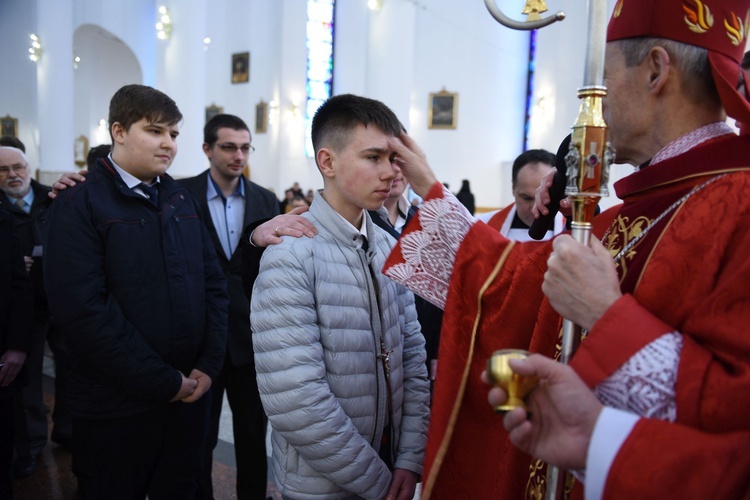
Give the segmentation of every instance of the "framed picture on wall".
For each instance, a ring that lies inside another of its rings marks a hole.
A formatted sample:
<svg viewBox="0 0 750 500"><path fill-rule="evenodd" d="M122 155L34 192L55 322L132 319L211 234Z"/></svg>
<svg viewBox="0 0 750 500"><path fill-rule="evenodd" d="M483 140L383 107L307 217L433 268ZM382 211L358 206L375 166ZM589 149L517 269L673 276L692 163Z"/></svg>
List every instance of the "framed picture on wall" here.
<svg viewBox="0 0 750 500"><path fill-rule="evenodd" d="M74 146L74 161L76 165L80 168L87 164L87 157L89 150L89 142L87 136L81 135L75 139Z"/></svg>
<svg viewBox="0 0 750 500"><path fill-rule="evenodd" d="M205 110L205 121L207 122L212 118L217 115L223 113L223 107L217 106L213 103L212 102L211 106L206 107Z"/></svg>
<svg viewBox="0 0 750 500"><path fill-rule="evenodd" d="M429 94L428 129L455 129L457 125L457 113L458 93L447 92L444 88L442 91Z"/></svg>
<svg viewBox="0 0 750 500"><path fill-rule="evenodd" d="M248 51L241 53L236 53L232 55L232 72L231 81L233 84L238 83L245 83L249 82L250 55Z"/></svg>
<svg viewBox="0 0 750 500"><path fill-rule="evenodd" d="M262 100L255 106L255 133L266 133L268 124L268 104Z"/></svg>
<svg viewBox="0 0 750 500"><path fill-rule="evenodd" d="M0 118L0 136L6 136L17 137L18 131L18 122L17 118L14 118L9 115Z"/></svg>

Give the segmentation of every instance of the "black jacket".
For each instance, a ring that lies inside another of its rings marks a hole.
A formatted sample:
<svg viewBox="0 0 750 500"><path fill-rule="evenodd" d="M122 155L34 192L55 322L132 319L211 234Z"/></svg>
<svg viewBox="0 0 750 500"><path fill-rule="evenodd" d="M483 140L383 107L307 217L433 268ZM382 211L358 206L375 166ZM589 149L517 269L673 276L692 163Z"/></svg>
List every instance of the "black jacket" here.
<svg viewBox="0 0 750 500"><path fill-rule="evenodd" d="M11 214L5 210L0 209L0 355L11 349L29 352L31 339L27 332L32 309L32 297L30 281L25 270L21 245L14 226ZM9 387L0 387L0 400L12 397L13 389L20 381L18 377ZM10 425L7 421L0 425Z"/></svg>
<svg viewBox="0 0 750 500"><path fill-rule="evenodd" d="M30 184L35 196L29 214L12 203L3 191L0 191L0 209L6 209L12 214L18 231L18 235L21 241L23 256L32 256L34 252L34 247L43 246L43 237L46 227L47 211L52 201L48 195L51 188L43 185L32 179ZM32 281L35 309L46 314L47 302L43 282L43 256L35 256L33 264L29 273Z"/></svg>
<svg viewBox="0 0 750 500"><path fill-rule="evenodd" d="M84 183L63 191L52 205L49 217L45 256L45 281L51 313L64 331L70 352L70 370L68 384L70 409L76 415L89 418L113 418L137 414L166 404L179 390L182 380L177 370L187 376L195 368L215 379L221 369L226 348L227 314L228 303L226 283L197 204L188 192L167 175L160 177L160 209L128 187L107 159L100 159Z"/></svg>
<svg viewBox="0 0 750 500"><path fill-rule="evenodd" d="M229 260L226 256L211 217L206 196L208 179L208 170L197 176L177 181L189 191L197 201L204 215L203 219L209 233L222 268L227 279L229 298L229 328L227 344L227 361L236 366L242 366L254 363L250 321L250 308L248 298L244 291L242 274L243 262L242 241ZM279 206L278 201L272 192L250 181L244 177L240 178L244 185L245 203L244 228L259 221L265 221L279 214ZM254 258L259 262L262 252L258 252Z"/></svg>

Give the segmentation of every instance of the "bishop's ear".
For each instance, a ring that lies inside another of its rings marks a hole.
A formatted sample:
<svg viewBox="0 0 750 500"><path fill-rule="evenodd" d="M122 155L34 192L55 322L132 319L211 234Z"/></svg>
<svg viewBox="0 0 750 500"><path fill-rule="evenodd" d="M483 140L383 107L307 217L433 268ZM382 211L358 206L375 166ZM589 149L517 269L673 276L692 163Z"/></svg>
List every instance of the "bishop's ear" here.
<svg viewBox="0 0 750 500"><path fill-rule="evenodd" d="M666 83L669 77L673 72L674 68L672 68L669 54L662 46L653 46L646 57L646 63L648 71L649 85L652 93L659 93Z"/></svg>

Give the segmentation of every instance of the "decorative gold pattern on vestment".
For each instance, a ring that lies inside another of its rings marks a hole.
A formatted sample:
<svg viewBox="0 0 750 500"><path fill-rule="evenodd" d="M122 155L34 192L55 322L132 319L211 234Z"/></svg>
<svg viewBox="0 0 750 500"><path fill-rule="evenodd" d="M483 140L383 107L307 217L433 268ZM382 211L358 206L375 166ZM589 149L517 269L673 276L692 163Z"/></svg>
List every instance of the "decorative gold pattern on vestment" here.
<svg viewBox="0 0 750 500"><path fill-rule="evenodd" d="M613 221L602 239L602 243L610 252L613 258L618 255L623 248L631 241L639 237L646 227L649 227L651 220L644 216L637 217L631 222L628 216L623 217L619 215ZM636 254L635 248L638 244L630 248L622 258L615 262L621 282L625 278L628 268L628 261L632 261Z"/></svg>
<svg viewBox="0 0 750 500"><path fill-rule="evenodd" d="M547 468L546 463L539 459L532 459L529 468L530 475L526 485L525 500L544 500L547 488ZM575 477L566 471L563 471L564 477L563 499L569 499L575 484Z"/></svg>

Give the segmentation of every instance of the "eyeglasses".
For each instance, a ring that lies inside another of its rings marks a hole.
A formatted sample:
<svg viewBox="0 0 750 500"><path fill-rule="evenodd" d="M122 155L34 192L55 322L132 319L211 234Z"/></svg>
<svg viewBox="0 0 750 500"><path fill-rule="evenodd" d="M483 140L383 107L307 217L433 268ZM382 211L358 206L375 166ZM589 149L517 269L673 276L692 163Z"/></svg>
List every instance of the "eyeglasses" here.
<svg viewBox="0 0 750 500"><path fill-rule="evenodd" d="M28 165L18 165L18 164L10 167L4 166L0 166L0 179L8 176L11 170L17 175L23 173L27 169Z"/></svg>
<svg viewBox="0 0 750 500"><path fill-rule="evenodd" d="M256 149L251 145L247 144L240 146L236 144L232 143L220 143L216 145L224 152L235 154L239 149L244 155L248 155L253 153Z"/></svg>

